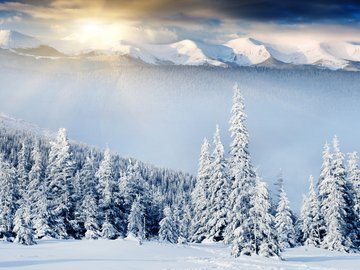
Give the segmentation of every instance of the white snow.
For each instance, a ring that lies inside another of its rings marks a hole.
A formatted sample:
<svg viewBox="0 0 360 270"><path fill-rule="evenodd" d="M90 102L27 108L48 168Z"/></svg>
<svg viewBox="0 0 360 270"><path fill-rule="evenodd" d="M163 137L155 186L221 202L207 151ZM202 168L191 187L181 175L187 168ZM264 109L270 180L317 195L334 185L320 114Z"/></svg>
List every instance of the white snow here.
<svg viewBox="0 0 360 270"><path fill-rule="evenodd" d="M269 43L249 37L242 37L230 40L224 44L214 44L186 39L177 42L165 44L140 44L128 41L122 40L108 44L102 44L101 47L95 47L91 45L77 41L68 37L62 40L50 41L46 45L54 48L68 55L80 55L86 52L94 52L109 56L117 56L115 55L127 56L154 65L166 64L195 66L206 65L226 67L227 65L248 66L257 65L263 63L272 58L281 62L296 65L311 65L325 67L333 70L347 68L349 61L360 62L360 44L355 42L345 41L329 42L313 40L305 40L300 43L287 43L275 42ZM0 49L38 48L42 43L36 38L15 31L7 30L0 30ZM102 61L106 61L110 57L104 57Z"/></svg>
<svg viewBox="0 0 360 270"><path fill-rule="evenodd" d="M0 48L12 49L19 48L35 48L41 45L41 42L37 39L33 37L25 35L15 31L5 30L0 30Z"/></svg>
<svg viewBox="0 0 360 270"><path fill-rule="evenodd" d="M270 53L267 50L265 46L250 38L239 38L228 41L225 45L233 50L236 55L235 63L242 66L247 66L261 63L265 61L271 57Z"/></svg>
<svg viewBox="0 0 360 270"><path fill-rule="evenodd" d="M327 251L309 247L302 247L287 250L283 255L285 262L277 259L254 256L234 258L230 256L230 247L219 244L203 244L177 245L154 242L145 242L141 245L131 239L113 240L40 240L37 246L26 246L10 243L1 243L0 262L0 269L52 270L75 269L95 270L100 269L112 270L125 269L139 270L177 269L197 270L204 269L222 269L226 270L239 269L245 270L266 269L270 270L285 269L289 270L316 269L330 269L353 270L358 269L360 262L360 255L348 254Z"/></svg>
<svg viewBox="0 0 360 270"><path fill-rule="evenodd" d="M320 43L316 41L307 41L303 43L295 45L271 44L266 44L267 49L274 58L280 61L285 63L289 63L297 65L317 65L326 67L330 69L340 69L345 67L348 63L347 61L341 58L336 57L324 50Z"/></svg>

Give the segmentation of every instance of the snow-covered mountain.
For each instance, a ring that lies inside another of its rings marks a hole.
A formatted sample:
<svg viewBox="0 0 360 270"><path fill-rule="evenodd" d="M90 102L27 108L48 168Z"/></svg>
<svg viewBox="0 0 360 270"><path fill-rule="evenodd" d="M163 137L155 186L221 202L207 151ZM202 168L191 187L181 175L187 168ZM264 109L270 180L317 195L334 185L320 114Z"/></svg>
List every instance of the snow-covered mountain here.
<svg viewBox="0 0 360 270"><path fill-rule="evenodd" d="M33 37L14 31L8 30L0 30L0 48L10 49L25 48L35 48L41 45L41 42L37 39Z"/></svg>
<svg viewBox="0 0 360 270"><path fill-rule="evenodd" d="M71 55L84 56L93 56L92 52L95 52L99 61L124 59L115 56L124 56L151 65L165 65L214 66L224 67L231 66L269 66L273 67L302 66L313 66L335 70L340 69L359 70L360 62L360 43L343 41L339 42L323 42L308 40L298 44L268 43L248 37L237 38L222 44L211 44L187 39L167 44L142 44L121 40L101 48L87 47L75 40L68 40L52 41L47 44L33 37L9 30L0 30L0 48L15 50L18 54L20 49L34 49L25 52L26 56L32 55L39 56L39 51L43 52L46 45L47 55L53 55L58 50L55 57L63 57ZM102 55L116 57L98 57ZM41 45L42 49L37 49Z"/></svg>

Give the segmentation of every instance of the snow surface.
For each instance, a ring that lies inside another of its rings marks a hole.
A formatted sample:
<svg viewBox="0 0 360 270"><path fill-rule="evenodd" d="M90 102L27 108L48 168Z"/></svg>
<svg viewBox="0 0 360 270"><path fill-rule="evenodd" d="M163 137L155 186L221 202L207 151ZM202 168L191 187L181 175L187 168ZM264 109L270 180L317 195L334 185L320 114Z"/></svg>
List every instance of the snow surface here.
<svg viewBox="0 0 360 270"><path fill-rule="evenodd" d="M308 247L301 247L287 250L283 255L284 261L272 258L255 257L244 257L234 258L230 256L230 248L221 244L205 244L175 245L156 242L145 242L140 246L136 240L128 239L121 239L117 240L40 240L36 246L26 246L10 243L2 243L0 255L0 269L26 269L43 270L84 269L88 270L97 269L115 270L122 269L142 270L179 269L195 270L218 269L229 269L256 270L260 269L275 270L331 269L352 270L358 269L360 262L360 255L339 253Z"/></svg>

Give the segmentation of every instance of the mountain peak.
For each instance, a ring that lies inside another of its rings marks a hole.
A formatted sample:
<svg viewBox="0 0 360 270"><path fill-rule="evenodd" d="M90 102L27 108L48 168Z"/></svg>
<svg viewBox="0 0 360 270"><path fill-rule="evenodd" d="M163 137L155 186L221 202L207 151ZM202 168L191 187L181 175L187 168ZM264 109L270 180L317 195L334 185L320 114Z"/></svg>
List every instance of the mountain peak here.
<svg viewBox="0 0 360 270"><path fill-rule="evenodd" d="M37 39L33 37L26 35L16 31L10 30L0 30L0 47L3 48L9 49L20 48L33 48L37 47L41 45L41 42Z"/></svg>

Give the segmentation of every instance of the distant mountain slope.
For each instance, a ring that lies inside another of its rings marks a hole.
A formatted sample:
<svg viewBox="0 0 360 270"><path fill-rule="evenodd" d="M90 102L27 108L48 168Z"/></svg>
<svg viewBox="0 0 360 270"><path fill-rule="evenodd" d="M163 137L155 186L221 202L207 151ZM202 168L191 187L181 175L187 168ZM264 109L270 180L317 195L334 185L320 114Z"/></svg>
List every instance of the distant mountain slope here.
<svg viewBox="0 0 360 270"><path fill-rule="evenodd" d="M41 42L37 39L33 37L14 31L8 30L0 30L0 48L12 49L21 48L33 48L37 47L41 45Z"/></svg>
<svg viewBox="0 0 360 270"><path fill-rule="evenodd" d="M130 58L138 62L154 65L215 66L221 67L256 66L262 66L283 68L309 66L334 70L340 69L347 70L359 70L360 56L360 43L344 41L340 42L322 42L311 40L305 40L300 44L268 43L248 37L243 37L230 40L223 44L213 44L186 39L166 44L141 44L122 40L99 48L89 47L75 40L61 40L44 43L33 37L9 30L0 30L0 48L14 50L18 53L22 53L26 56L58 58L72 56L90 57L93 61L95 55L97 61L108 61L129 62L125 57Z"/></svg>

